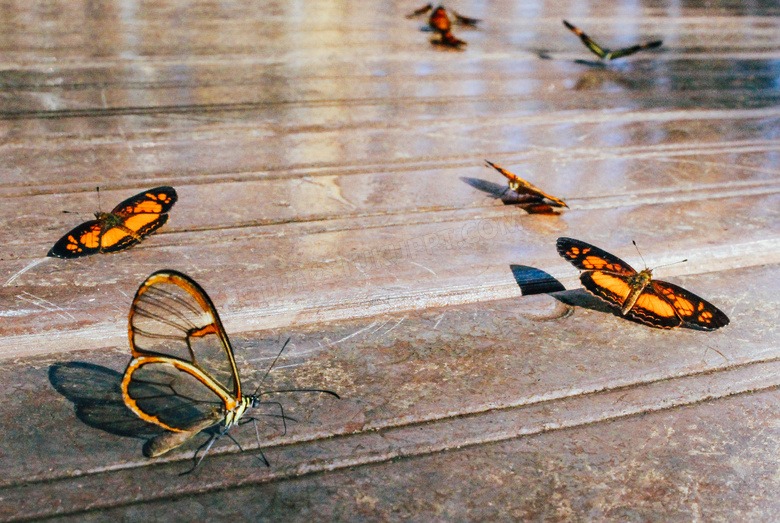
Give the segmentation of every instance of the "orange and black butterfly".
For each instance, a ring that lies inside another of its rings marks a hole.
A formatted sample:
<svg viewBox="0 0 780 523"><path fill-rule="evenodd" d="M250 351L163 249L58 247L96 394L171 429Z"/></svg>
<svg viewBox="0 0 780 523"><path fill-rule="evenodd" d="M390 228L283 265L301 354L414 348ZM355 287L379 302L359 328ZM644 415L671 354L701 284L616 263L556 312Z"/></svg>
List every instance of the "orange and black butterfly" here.
<svg viewBox="0 0 780 523"><path fill-rule="evenodd" d="M142 452L147 457L159 456L181 445L202 431L214 427L211 437L196 452L207 445L201 460L216 439L226 434L231 427L243 422L256 422L253 418L241 419L248 409L259 407L261 395L282 392L322 392L338 397L333 391L315 389L278 390L261 394L244 395L232 348L214 305L204 290L188 276L174 270L162 270L152 274L142 283L135 295L129 315L129 339L133 358L126 369L121 386L124 403L139 417L168 431L147 441Z"/></svg>
<svg viewBox="0 0 780 523"><path fill-rule="evenodd" d="M127 249L139 242L147 235L162 227L168 220L168 213L177 200L177 193L172 187L162 186L145 191L122 202L109 213L95 212L96 219L81 224L62 237L50 250L46 256L62 258L75 258L100 253L113 253Z"/></svg>
<svg viewBox="0 0 780 523"><path fill-rule="evenodd" d="M597 44L581 30L563 19L563 24L570 30L579 37L585 46L595 54L604 60L611 60L631 55L639 51L656 48L662 45L662 40L652 41L644 44L640 44L625 48L613 51L603 48Z"/></svg>
<svg viewBox="0 0 780 523"><path fill-rule="evenodd" d="M682 288L670 283L652 279L652 270L647 268L639 272L617 257L585 242L561 236L557 241L557 249L559 254L581 270L580 280L587 291L608 303L619 307L623 315L657 328L673 328L684 324L690 327L706 330L714 330L729 324L729 319L725 314L709 302Z"/></svg>
<svg viewBox="0 0 780 523"><path fill-rule="evenodd" d="M449 10L454 17L456 22L458 24L474 27L482 20L474 18L463 16L451 9ZM433 5L429 3L421 7L406 15L406 18L410 19L423 14L427 13L433 9ZM444 7L440 5L438 8L444 10Z"/></svg>
<svg viewBox="0 0 780 523"><path fill-rule="evenodd" d="M428 22L431 29L439 34L440 38L437 42L435 39L432 43L457 48L467 43L453 36L451 32L451 22L444 7L440 5L432 13Z"/></svg>
<svg viewBox="0 0 780 523"><path fill-rule="evenodd" d="M520 196L526 196L529 202L537 201L552 207L564 207L568 208L568 205L563 201L540 190L540 189L499 166L485 159L487 164L495 169L503 175L509 180L509 188L514 191ZM543 201L548 199L548 203Z"/></svg>

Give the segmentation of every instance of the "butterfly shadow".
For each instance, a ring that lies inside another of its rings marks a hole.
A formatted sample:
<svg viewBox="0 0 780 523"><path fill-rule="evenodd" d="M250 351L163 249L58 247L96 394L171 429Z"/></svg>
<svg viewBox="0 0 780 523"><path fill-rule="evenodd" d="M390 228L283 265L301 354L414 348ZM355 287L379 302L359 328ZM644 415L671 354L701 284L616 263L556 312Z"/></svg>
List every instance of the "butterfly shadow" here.
<svg viewBox="0 0 780 523"><path fill-rule="evenodd" d="M561 211L546 203L541 199L526 195L520 195L505 185L498 184L485 180L467 177L459 177L463 182L487 194L487 196L493 199L500 199L504 205L512 205L520 207L529 214L560 215Z"/></svg>
<svg viewBox="0 0 780 523"><path fill-rule="evenodd" d="M74 406L77 418L89 426L116 435L125 437L146 438L154 437L166 431L160 427L146 422L133 413L124 403L121 391L122 374L109 368L86 362L72 361L53 364L49 368L49 380L54 389L71 402Z"/></svg>
<svg viewBox="0 0 780 523"><path fill-rule="evenodd" d="M540 269L528 266L511 264L510 267L515 280L520 288L523 296L538 294L565 292L565 287L555 277Z"/></svg>

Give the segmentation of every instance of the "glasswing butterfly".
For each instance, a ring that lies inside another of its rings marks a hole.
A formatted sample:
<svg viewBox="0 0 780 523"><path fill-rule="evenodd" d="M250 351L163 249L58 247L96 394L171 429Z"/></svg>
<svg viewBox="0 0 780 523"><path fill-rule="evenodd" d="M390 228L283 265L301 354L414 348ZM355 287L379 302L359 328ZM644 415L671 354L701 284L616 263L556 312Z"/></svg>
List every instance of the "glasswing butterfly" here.
<svg viewBox="0 0 780 523"><path fill-rule="evenodd" d="M576 35L580 38L584 45L595 54L604 60L611 60L631 55L641 50L657 48L663 44L662 40L652 41L644 44L640 44L625 48L613 51L600 46L581 30L563 19L563 24Z"/></svg>
<svg viewBox="0 0 780 523"><path fill-rule="evenodd" d="M585 242L570 238L562 237L557 240L557 252L581 271L580 280L587 291L606 302L620 308L621 314L654 327L669 329L685 324L691 327L706 330L714 330L729 324L729 319L725 314L709 302L682 288L670 283L652 279L652 270L648 268L638 272L618 257Z"/></svg>
<svg viewBox="0 0 780 523"><path fill-rule="evenodd" d="M124 402L137 416L168 431L147 441L143 449L145 457L157 457L183 444L204 430L215 427L209 440L196 450L194 461L201 448L206 449L190 471L197 467L216 439L226 434L238 445L227 431L237 424L253 421L259 439L255 418L242 418L248 409L261 406L261 395L282 392L320 392L339 397L335 392L317 389L278 390L248 395L243 393L232 347L213 303L204 290L188 276L173 270L161 270L150 275L140 286L132 303L129 316L129 338L133 358L125 371L121 386Z"/></svg>
<svg viewBox="0 0 780 523"><path fill-rule="evenodd" d="M537 200L541 203L545 199L550 201L547 205L555 207L564 207L568 208L568 205L563 201L540 190L540 189L499 166L485 159L487 164L495 169L509 180L509 188L521 196L527 196L529 200Z"/></svg>
<svg viewBox="0 0 780 523"><path fill-rule="evenodd" d="M96 212L95 218L78 226L58 240L48 253L48 257L75 258L100 253L113 253L127 249L141 241L143 237L152 233L164 225L168 219L168 213L177 200L177 193L171 186L161 186L140 193L120 203L109 213Z"/></svg>

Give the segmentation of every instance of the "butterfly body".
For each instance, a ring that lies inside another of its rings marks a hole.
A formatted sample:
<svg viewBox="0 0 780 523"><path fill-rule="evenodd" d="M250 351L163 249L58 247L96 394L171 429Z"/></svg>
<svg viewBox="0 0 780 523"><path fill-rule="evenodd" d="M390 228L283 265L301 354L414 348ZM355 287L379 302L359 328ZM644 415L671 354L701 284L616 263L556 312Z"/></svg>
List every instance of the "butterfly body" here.
<svg viewBox="0 0 780 523"><path fill-rule="evenodd" d="M677 327L684 324L691 327L706 330L714 330L729 324L729 319L725 314L712 304L687 290L668 282L652 279L652 270L647 268L638 272L618 257L587 243L574 239L562 237L557 240L557 249L559 254L581 270L580 280L587 291L611 305L619 307L622 315L654 327L667 329Z"/></svg>
<svg viewBox="0 0 780 523"><path fill-rule="evenodd" d="M428 22L431 29L443 35L451 32L451 22L445 10L442 6L438 6L431 15Z"/></svg>
<svg viewBox="0 0 780 523"><path fill-rule="evenodd" d="M177 193L172 187L162 186L138 194L120 203L109 213L95 212L95 219L81 224L59 239L48 253L48 257L75 258L93 254L118 252L129 248L141 241L144 237L162 227L168 220L168 212L177 200Z"/></svg>

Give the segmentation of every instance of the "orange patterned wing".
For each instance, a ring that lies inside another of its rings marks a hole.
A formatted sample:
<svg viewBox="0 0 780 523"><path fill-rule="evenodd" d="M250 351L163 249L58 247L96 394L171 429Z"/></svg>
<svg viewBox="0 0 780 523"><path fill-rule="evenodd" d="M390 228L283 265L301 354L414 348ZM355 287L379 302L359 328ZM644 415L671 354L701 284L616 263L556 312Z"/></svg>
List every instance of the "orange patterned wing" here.
<svg viewBox="0 0 780 523"><path fill-rule="evenodd" d="M579 269L583 271L579 277L586 290L598 297L611 304L621 307L632 290L629 279L637 273L632 267L617 257L605 251L587 243L575 239L562 237L557 240L557 248L560 255L569 261Z"/></svg>
<svg viewBox="0 0 780 523"><path fill-rule="evenodd" d="M563 201L542 191L542 190L512 173L493 163L487 160L485 160L487 164L495 169L503 175L509 180L511 188L519 194L549 200L554 207L568 207L568 205Z"/></svg>
<svg viewBox="0 0 780 523"><path fill-rule="evenodd" d="M101 239L104 227L104 220L99 219L88 221L76 227L58 240L48 253L47 256L61 258L75 258L95 254L101 252Z"/></svg>
<svg viewBox="0 0 780 523"><path fill-rule="evenodd" d="M664 299L674 311L679 318L681 322L693 327L708 330L714 330L727 325L730 321L726 314L710 303L689 291L671 283L663 281L653 280L632 309L632 313L652 315L656 317L663 315L663 311L653 308L652 304L648 305L641 301L645 295L654 295Z"/></svg>
<svg viewBox="0 0 780 523"><path fill-rule="evenodd" d="M657 292L657 284L670 285L665 282L651 281L639 296L633 307L624 315L651 326L658 328L668 329L680 326L683 321L675 304L670 302L662 293Z"/></svg>
<svg viewBox="0 0 780 523"><path fill-rule="evenodd" d="M49 257L74 258L99 253L110 253L122 251L134 245L166 223L168 218L167 214L177 199L177 194L172 187L164 186L149 190L134 196L122 202L110 213L96 213L96 219L83 223L61 238L48 253Z"/></svg>

